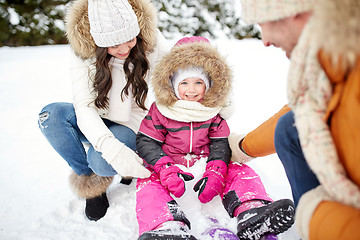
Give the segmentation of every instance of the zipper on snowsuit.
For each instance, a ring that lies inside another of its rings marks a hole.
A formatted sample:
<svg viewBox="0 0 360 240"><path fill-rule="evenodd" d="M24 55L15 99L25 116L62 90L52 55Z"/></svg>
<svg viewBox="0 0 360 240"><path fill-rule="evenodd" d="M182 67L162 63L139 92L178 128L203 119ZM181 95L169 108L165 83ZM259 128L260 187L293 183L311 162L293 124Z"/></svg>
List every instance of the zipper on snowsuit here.
<svg viewBox="0 0 360 240"><path fill-rule="evenodd" d="M190 122L190 146L189 153L191 154L193 146L192 147L193 143L193 124L194 123ZM190 158L187 158L187 168L191 167L190 166L190 162L189 164Z"/></svg>

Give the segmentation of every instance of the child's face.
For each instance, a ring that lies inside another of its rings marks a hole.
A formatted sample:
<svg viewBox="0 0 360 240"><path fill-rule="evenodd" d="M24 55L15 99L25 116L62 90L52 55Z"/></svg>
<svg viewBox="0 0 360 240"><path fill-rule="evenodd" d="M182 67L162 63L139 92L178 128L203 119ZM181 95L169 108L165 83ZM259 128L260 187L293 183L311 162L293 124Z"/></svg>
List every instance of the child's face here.
<svg viewBox="0 0 360 240"><path fill-rule="evenodd" d="M125 60L129 55L132 48L136 45L137 41L137 38L135 37L129 41L112 47L108 47L108 53L116 58L121 60Z"/></svg>
<svg viewBox="0 0 360 240"><path fill-rule="evenodd" d="M180 98L183 100L194 101L198 102L202 100L204 96L205 92L206 86L203 80L199 78L198 78L190 77L192 78L187 78L180 82L178 86L178 90Z"/></svg>

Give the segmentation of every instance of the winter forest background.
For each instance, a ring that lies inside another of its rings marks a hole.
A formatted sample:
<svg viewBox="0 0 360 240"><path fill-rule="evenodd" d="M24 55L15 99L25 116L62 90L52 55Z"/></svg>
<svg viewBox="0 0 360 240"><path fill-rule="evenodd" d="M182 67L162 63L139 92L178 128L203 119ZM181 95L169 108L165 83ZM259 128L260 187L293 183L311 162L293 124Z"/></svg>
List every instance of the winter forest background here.
<svg viewBox="0 0 360 240"><path fill-rule="evenodd" d="M241 20L240 13L241 11L240 0L153 0L159 12L159 27L166 38L173 38L180 34L185 34L202 36L212 38L226 37L235 39L252 38L260 38L259 28L255 26L246 24ZM67 7L71 4L71 0L0 0L0 46L30 46L56 44L66 44L64 17Z"/></svg>

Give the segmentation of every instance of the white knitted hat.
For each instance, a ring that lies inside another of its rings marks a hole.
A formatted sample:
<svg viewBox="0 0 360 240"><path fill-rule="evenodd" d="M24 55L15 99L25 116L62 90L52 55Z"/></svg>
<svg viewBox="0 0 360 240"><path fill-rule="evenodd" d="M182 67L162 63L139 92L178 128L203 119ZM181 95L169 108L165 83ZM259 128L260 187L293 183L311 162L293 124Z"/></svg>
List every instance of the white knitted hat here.
<svg viewBox="0 0 360 240"><path fill-rule="evenodd" d="M171 81L176 97L180 99L179 93L178 90L178 86L180 82L187 78L192 78L190 77L198 78L202 79L204 82L206 87L205 92L210 88L210 83L209 79L207 75L201 67L191 67L184 69L180 69L176 72L174 74L171 80Z"/></svg>
<svg viewBox="0 0 360 240"><path fill-rule="evenodd" d="M241 0L242 17L248 24L261 23L279 20L287 17L294 16L299 13L306 12L312 9L316 1L317 0Z"/></svg>
<svg viewBox="0 0 360 240"><path fill-rule="evenodd" d="M95 42L98 47L109 47L124 43L134 38L138 35L140 31L137 17L131 6L127 0L88 0L88 12L90 27L90 32Z"/></svg>

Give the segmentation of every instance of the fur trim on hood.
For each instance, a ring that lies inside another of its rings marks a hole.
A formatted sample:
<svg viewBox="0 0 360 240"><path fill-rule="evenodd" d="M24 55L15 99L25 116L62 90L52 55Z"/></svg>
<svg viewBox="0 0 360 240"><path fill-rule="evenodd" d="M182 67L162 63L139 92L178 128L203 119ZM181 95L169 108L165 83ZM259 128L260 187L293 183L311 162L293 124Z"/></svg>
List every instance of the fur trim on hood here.
<svg viewBox="0 0 360 240"><path fill-rule="evenodd" d="M66 34L69 42L76 55L83 59L87 59L95 56L95 52L97 47L90 33L90 26L88 18L88 0L77 0L72 3L65 17L66 26ZM157 25L156 18L157 20L156 10L150 0L128 0L133 9L138 19L140 30L139 37L143 39L146 51L151 52L156 44L156 31Z"/></svg>
<svg viewBox="0 0 360 240"><path fill-rule="evenodd" d="M164 56L160 63L155 68L153 76L152 83L157 103L167 106L172 106L178 99L174 93L170 79L175 71L189 67L202 67L209 76L210 77L211 85L209 91L207 91L201 104L207 107L221 107L226 105L231 89L232 73L225 60L211 44L206 42L195 42L192 43L174 46L168 54Z"/></svg>
<svg viewBox="0 0 360 240"><path fill-rule="evenodd" d="M325 53L331 55L334 61L338 60L339 55L343 57L343 63L345 68L352 67L356 62L356 57L360 55L360 49L359 45L360 37L360 29L359 25L360 21L360 0L320 0L314 9L314 39L319 47L324 49Z"/></svg>

